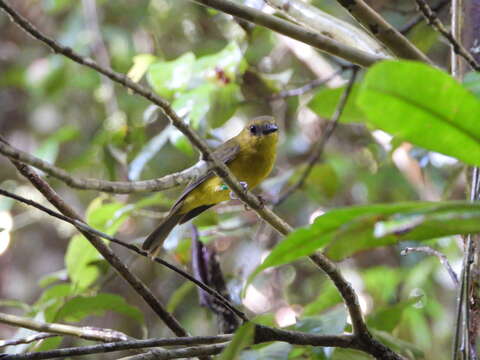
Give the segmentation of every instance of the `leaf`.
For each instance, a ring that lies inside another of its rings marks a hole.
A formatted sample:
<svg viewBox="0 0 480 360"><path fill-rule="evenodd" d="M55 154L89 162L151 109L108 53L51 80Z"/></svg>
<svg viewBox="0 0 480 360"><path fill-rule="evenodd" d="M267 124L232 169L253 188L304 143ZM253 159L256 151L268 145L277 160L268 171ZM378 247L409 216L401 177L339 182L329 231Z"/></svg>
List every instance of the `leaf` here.
<svg viewBox="0 0 480 360"><path fill-rule="evenodd" d="M215 92L211 94L211 100L210 110L208 113L208 122L212 128L216 128L222 125L233 116L241 99L241 95L240 88L237 84L233 83L226 84L228 85L218 87Z"/></svg>
<svg viewBox="0 0 480 360"><path fill-rule="evenodd" d="M275 342L268 345L259 345L258 348L253 349L245 351L240 355L240 360L288 360L291 349L294 347L290 344L282 342Z"/></svg>
<svg viewBox="0 0 480 360"><path fill-rule="evenodd" d="M195 289L195 284L189 281L185 281L181 286L176 289L170 297L170 298L167 304L167 311L170 312L174 312L177 307L185 300L188 299L187 295L192 291Z"/></svg>
<svg viewBox="0 0 480 360"><path fill-rule="evenodd" d="M408 355L410 359L411 358L423 358L424 355L422 351L415 345L406 341L397 338L386 332L378 330L372 329L371 331L375 338L379 339L379 341L383 342L386 346L391 347L393 351Z"/></svg>
<svg viewBox="0 0 480 360"><path fill-rule="evenodd" d="M301 319L294 325L294 329L298 331L314 334L321 335L334 335L343 333L346 325L347 315L346 311L344 306L340 306L325 314L315 316L311 316L305 317Z"/></svg>
<svg viewBox="0 0 480 360"><path fill-rule="evenodd" d="M345 89L345 86L332 89L330 88L325 88L318 90L308 104L308 107L318 115L327 119L331 119L337 107L339 101ZM346 123L355 122L366 122L366 117L363 111L356 103L356 99L359 93L360 85L355 84L352 89L342 114L339 120Z"/></svg>
<svg viewBox="0 0 480 360"><path fill-rule="evenodd" d="M71 282L78 290L80 292L88 288L92 284L94 283L100 274L100 269L96 266L91 264L101 259L100 255L90 242L81 235L76 235L70 240L65 257L65 265Z"/></svg>
<svg viewBox="0 0 480 360"><path fill-rule="evenodd" d="M39 281L39 286L43 288L44 288L58 281L64 281L68 279L68 275L66 269L64 269L45 275Z"/></svg>
<svg viewBox="0 0 480 360"><path fill-rule="evenodd" d="M303 313L304 316L308 316L320 314L324 310L342 302L342 299L338 291L334 285L330 282L326 281L318 292L319 294L315 300L305 306Z"/></svg>
<svg viewBox="0 0 480 360"><path fill-rule="evenodd" d="M36 302L35 305L38 306L44 305L50 303L52 300L61 299L74 295L74 287L70 284L58 284L51 287L45 290L40 297Z"/></svg>
<svg viewBox="0 0 480 360"><path fill-rule="evenodd" d="M174 60L168 62L164 61L156 62L149 67L147 75L147 79L149 83L153 88L155 92L161 96L169 98L177 91L181 91L185 89L189 83L194 69L195 57L193 53L189 52Z"/></svg>
<svg viewBox="0 0 480 360"><path fill-rule="evenodd" d="M275 247L261 265L250 275L248 283L263 269L288 263L310 254L327 246L326 254L334 260L340 260L362 250L398 243L403 240L413 240L420 241L455 234L463 234L480 231L480 205L463 201L455 202L413 202L356 206L334 209L316 218L315 222L307 228L300 228L291 233Z"/></svg>
<svg viewBox="0 0 480 360"><path fill-rule="evenodd" d="M103 316L107 310L113 311L126 316L136 321L142 325L144 321L144 317L141 311L136 307L129 305L124 298L118 295L105 293L102 293L94 296L77 296L66 302L61 308L57 314L58 319L69 322L78 322L89 316Z"/></svg>
<svg viewBox="0 0 480 360"><path fill-rule="evenodd" d="M367 319L367 324L369 327L384 331L391 333L400 322L402 318L404 310L409 308L420 300L422 296L418 296L399 302L394 305L376 308L374 313L370 314Z"/></svg>
<svg viewBox="0 0 480 360"><path fill-rule="evenodd" d="M478 127L478 115L480 111L480 103L476 97L445 72L421 63L406 61L384 61L369 68L357 97L357 105L367 114L369 124L385 131L397 137L401 140L410 142L418 146L453 157L472 165L480 165L480 127Z"/></svg>
<svg viewBox="0 0 480 360"><path fill-rule="evenodd" d="M238 359L241 351L246 347L253 343L254 332L255 328L255 323L247 322L237 329L233 338L229 344L217 358L217 360L234 360Z"/></svg>
<svg viewBox="0 0 480 360"><path fill-rule="evenodd" d="M147 71L152 63L156 60L156 56L149 54L140 54L133 57L133 64L129 71L128 71L127 75L131 80L135 82L139 82L143 76Z"/></svg>
<svg viewBox="0 0 480 360"><path fill-rule="evenodd" d="M76 127L67 125L62 127L51 135L50 135L48 139L44 141L40 147L36 150L34 154L41 159L50 163L55 163L58 155L61 143L73 140L74 139L79 136L80 132Z"/></svg>

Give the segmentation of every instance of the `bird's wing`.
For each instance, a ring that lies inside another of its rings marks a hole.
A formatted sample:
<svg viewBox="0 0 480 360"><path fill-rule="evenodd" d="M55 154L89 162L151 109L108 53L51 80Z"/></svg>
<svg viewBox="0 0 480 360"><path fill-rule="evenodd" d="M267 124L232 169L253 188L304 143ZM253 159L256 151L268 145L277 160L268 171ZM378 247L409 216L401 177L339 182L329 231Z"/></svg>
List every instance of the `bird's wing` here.
<svg viewBox="0 0 480 360"><path fill-rule="evenodd" d="M214 150L213 154L221 161L226 164L227 164L234 159L240 150L240 146L232 141L230 141L234 139L230 139L224 143ZM188 185L172 207L172 211L182 204L183 200L187 197L189 193L193 190L199 185L216 174L210 169L207 173L194 180Z"/></svg>

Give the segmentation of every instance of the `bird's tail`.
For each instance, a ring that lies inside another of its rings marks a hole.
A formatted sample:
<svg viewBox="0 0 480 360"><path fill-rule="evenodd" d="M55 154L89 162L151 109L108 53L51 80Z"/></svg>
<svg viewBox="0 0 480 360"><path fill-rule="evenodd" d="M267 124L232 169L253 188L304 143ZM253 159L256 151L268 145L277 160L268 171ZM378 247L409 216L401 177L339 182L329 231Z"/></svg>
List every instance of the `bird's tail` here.
<svg viewBox="0 0 480 360"><path fill-rule="evenodd" d="M169 234L176 225L182 220L183 214L178 214L178 212L173 212L168 214L166 218L162 222L151 234L147 236L142 246L143 249L149 252L149 256L152 258L156 257L164 241Z"/></svg>

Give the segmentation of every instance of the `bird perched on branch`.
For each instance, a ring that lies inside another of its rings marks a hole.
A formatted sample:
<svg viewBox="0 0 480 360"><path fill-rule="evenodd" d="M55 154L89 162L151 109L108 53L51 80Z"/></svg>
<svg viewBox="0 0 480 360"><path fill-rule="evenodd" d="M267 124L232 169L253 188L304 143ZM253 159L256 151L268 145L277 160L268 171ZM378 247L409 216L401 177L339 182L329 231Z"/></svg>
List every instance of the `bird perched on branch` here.
<svg viewBox="0 0 480 360"><path fill-rule="evenodd" d="M273 117L267 116L263 116L251 119L241 132L215 149L214 154L218 159L225 163L245 188L252 189L258 185L268 176L272 169L275 161L278 138L278 127ZM149 252L151 257L155 257L165 239L177 224L182 224L197 216L214 205L232 198L229 188L224 184L222 179L211 170L189 184L171 208L168 214L162 222L145 240L143 244L143 249Z"/></svg>

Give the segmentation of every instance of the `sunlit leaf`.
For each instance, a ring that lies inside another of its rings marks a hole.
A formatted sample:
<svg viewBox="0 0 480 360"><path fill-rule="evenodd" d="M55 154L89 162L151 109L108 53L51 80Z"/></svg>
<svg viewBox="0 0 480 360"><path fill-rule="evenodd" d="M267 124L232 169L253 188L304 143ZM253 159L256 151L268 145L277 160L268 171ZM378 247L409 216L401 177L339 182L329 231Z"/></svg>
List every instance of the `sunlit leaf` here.
<svg viewBox="0 0 480 360"><path fill-rule="evenodd" d="M172 61L163 61L157 62L151 65L148 70L147 77L148 81L155 91L158 94L164 97L171 97L176 91L180 91L186 88L191 78L193 71L194 71L193 66L195 62L195 57L193 53L189 52Z"/></svg>
<svg viewBox="0 0 480 360"><path fill-rule="evenodd" d="M151 54L140 54L133 57L133 64L129 71L128 70L127 76L135 82L139 82L143 76L147 71L152 63L156 60L155 56Z"/></svg>
<svg viewBox="0 0 480 360"><path fill-rule="evenodd" d="M397 137L401 140L407 141L424 148L457 158L469 164L480 165L480 128L478 124L478 115L480 111L480 101L470 92L448 74L436 68L420 63L408 61L386 61L369 68L357 97L357 104L368 117L368 123Z"/></svg>
<svg viewBox="0 0 480 360"><path fill-rule="evenodd" d="M113 311L126 316L136 321L141 324L144 322L144 317L141 311L137 308L128 304L123 297L113 294L102 293L94 296L78 296L73 298L65 303L58 312L57 317L65 321L74 322L78 322L89 316L103 316L106 311Z"/></svg>

